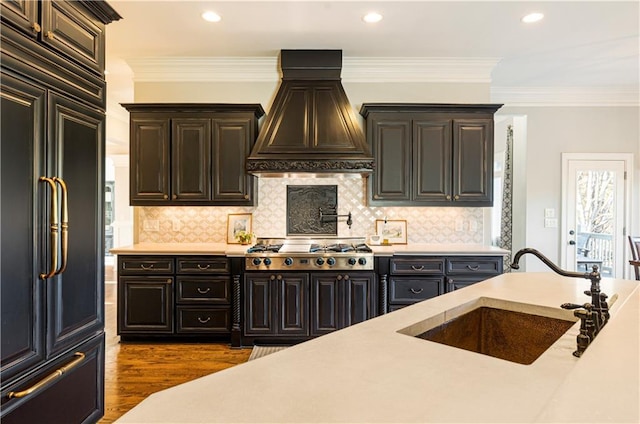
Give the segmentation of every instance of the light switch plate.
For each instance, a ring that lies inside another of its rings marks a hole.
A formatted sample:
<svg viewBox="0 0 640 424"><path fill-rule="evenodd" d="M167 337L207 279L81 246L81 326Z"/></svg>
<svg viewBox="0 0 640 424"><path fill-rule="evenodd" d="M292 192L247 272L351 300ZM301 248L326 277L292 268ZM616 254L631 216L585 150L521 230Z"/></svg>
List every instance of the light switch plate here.
<svg viewBox="0 0 640 424"><path fill-rule="evenodd" d="M555 209L551 208L545 208L544 213L545 218L555 218Z"/></svg>

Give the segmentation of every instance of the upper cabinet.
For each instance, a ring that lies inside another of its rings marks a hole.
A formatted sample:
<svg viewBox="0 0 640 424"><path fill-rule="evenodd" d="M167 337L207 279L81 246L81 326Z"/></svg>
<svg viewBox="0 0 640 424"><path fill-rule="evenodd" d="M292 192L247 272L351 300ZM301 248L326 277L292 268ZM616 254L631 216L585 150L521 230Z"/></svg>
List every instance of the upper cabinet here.
<svg viewBox="0 0 640 424"><path fill-rule="evenodd" d="M130 201L131 206L206 205L229 205L250 206L255 204L257 186L254 182L255 177L248 175L245 171L245 161L256 139L259 118L265 113L262 107L256 104L243 105L211 104L123 104L130 113Z"/></svg>
<svg viewBox="0 0 640 424"><path fill-rule="evenodd" d="M31 37L41 42L44 46L65 56L96 74L102 75L105 65L105 24L115 17L119 18L105 2L45 1L40 2L32 1L2 0L1 5L2 18L6 22Z"/></svg>
<svg viewBox="0 0 640 424"><path fill-rule="evenodd" d="M375 159L375 169L368 182L369 205L376 206L493 206L493 114L502 106L495 104L467 105L463 104L363 104L360 112L366 121L367 140Z"/></svg>

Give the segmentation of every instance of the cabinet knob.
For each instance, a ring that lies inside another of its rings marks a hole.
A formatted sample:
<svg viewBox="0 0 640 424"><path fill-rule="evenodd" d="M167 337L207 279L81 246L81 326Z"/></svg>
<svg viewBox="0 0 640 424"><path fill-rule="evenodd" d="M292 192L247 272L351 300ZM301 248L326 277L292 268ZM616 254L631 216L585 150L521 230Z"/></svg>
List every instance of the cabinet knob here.
<svg viewBox="0 0 640 424"><path fill-rule="evenodd" d="M455 195L454 198L454 200L459 200L460 198L460 196L459 195Z"/></svg>
<svg viewBox="0 0 640 424"><path fill-rule="evenodd" d="M451 200L451 195L446 195L446 200Z"/></svg>
<svg viewBox="0 0 640 424"><path fill-rule="evenodd" d="M242 197L244 197L244 199L248 200L249 199L249 195L247 194L246 194Z"/></svg>
<svg viewBox="0 0 640 424"><path fill-rule="evenodd" d="M51 40L54 40L55 38L54 34L50 31L48 31L45 33L45 37Z"/></svg>
<svg viewBox="0 0 640 424"><path fill-rule="evenodd" d="M349 280L349 276L348 275L344 275L344 277L343 277L345 281L348 280Z"/></svg>
<svg viewBox="0 0 640 424"><path fill-rule="evenodd" d="M35 23L32 23L31 27L33 31L33 32L38 33L42 32L41 31L41 27L37 22L33 22Z"/></svg>
<svg viewBox="0 0 640 424"><path fill-rule="evenodd" d="M275 275L272 275L268 278L272 281L276 279Z"/></svg>
<svg viewBox="0 0 640 424"><path fill-rule="evenodd" d="M173 194L172 197L173 200L175 200L179 197L175 194Z"/></svg>
<svg viewBox="0 0 640 424"><path fill-rule="evenodd" d="M166 195L163 195L163 199L166 199L164 200L168 199L168 195L164 194Z"/></svg>
<svg viewBox="0 0 640 424"><path fill-rule="evenodd" d="M336 280L340 281L341 279L342 281L342 275L338 275L336 278Z"/></svg>

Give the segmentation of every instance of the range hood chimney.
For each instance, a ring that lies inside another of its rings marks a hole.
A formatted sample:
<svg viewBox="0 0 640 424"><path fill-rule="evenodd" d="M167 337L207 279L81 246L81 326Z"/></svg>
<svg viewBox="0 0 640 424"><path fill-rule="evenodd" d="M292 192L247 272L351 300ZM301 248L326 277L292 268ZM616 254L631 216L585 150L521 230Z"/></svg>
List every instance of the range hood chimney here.
<svg viewBox="0 0 640 424"><path fill-rule="evenodd" d="M330 174L343 173L357 175L370 173L373 169L373 159L353 109L341 84L342 50L281 50L280 60L282 79L270 111L266 118L253 149L246 162L246 171L259 176L282 176L302 174Z"/></svg>

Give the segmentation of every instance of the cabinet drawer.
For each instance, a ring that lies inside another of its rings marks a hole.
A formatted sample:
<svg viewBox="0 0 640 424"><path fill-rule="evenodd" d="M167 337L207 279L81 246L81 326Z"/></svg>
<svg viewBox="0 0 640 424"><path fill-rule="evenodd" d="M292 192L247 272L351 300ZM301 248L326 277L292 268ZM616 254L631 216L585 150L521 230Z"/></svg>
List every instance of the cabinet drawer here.
<svg viewBox="0 0 640 424"><path fill-rule="evenodd" d="M406 258L395 258L391 259L391 274L444 274L445 266L445 258L427 258L423 257L417 258L408 257Z"/></svg>
<svg viewBox="0 0 640 424"><path fill-rule="evenodd" d="M447 259L447 274L472 274L495 275L501 274L503 269L503 261L502 257L476 257L474 258L468 257L462 258L451 258Z"/></svg>
<svg viewBox="0 0 640 424"><path fill-rule="evenodd" d="M96 423L104 414L104 393L103 389L104 369L104 336L100 335L60 358L47 367L12 387L7 388L2 394L2 411L1 420L2 424L47 423ZM7 394L11 391L18 392L29 389L53 374L57 375L53 380L23 397L9 399Z"/></svg>
<svg viewBox="0 0 640 424"><path fill-rule="evenodd" d="M389 303L404 304L413 303L438 296L444 293L444 277L419 278L403 277L392 277L389 282Z"/></svg>
<svg viewBox="0 0 640 424"><path fill-rule="evenodd" d="M176 301L179 303L197 303L220 304L230 304L230 278L226 276L214 277L185 277L181 276L177 278L177 286Z"/></svg>
<svg viewBox="0 0 640 424"><path fill-rule="evenodd" d="M145 257L130 256L118 257L118 268L120 275L155 274L174 274L174 258L161 256L155 257L143 256Z"/></svg>
<svg viewBox="0 0 640 424"><path fill-rule="evenodd" d="M219 273L230 273L229 262L226 257L179 257L177 260L177 273L182 274Z"/></svg>
<svg viewBox="0 0 640 424"><path fill-rule="evenodd" d="M229 332L231 327L230 312L230 308L226 307L210 308L202 308L179 306L177 309L177 333L225 333Z"/></svg>
<svg viewBox="0 0 640 424"><path fill-rule="evenodd" d="M489 276L483 276L460 275L456 276L452 276L447 278L446 287L446 292L451 292L468 286L479 282L491 277Z"/></svg>

